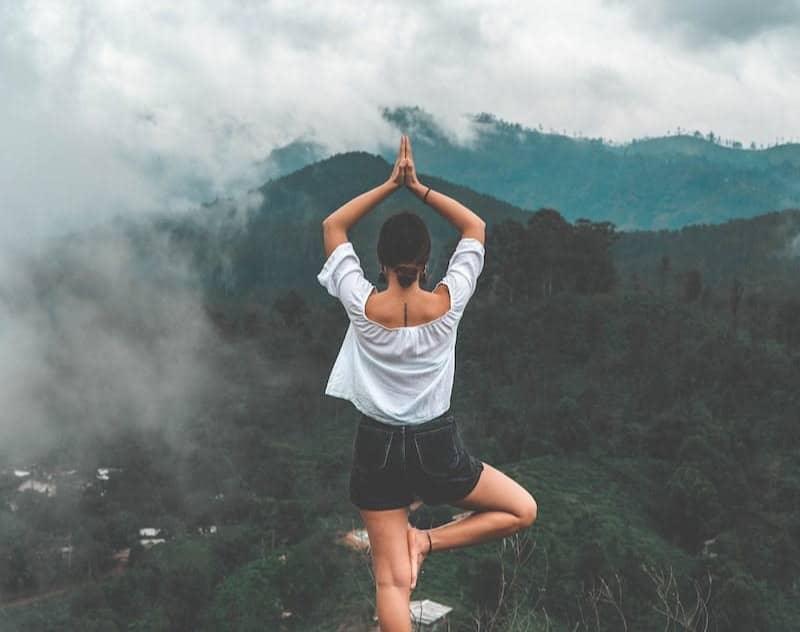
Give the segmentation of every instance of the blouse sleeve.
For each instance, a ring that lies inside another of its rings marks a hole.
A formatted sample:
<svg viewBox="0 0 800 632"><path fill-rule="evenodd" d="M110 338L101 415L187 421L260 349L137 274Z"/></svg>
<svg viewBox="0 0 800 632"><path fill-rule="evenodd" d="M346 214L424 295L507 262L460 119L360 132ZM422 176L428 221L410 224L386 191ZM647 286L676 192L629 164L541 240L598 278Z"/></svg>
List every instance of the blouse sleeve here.
<svg viewBox="0 0 800 632"><path fill-rule="evenodd" d="M364 303L375 286L365 278L360 262L351 242L347 241L336 246L318 274L317 279L329 294L339 299L351 320L363 318Z"/></svg>
<svg viewBox="0 0 800 632"><path fill-rule="evenodd" d="M484 245L477 239L463 236L457 245L450 259L446 273L440 282L447 285L450 296L451 308L456 314L461 315L475 291L478 278L483 268L485 255Z"/></svg>

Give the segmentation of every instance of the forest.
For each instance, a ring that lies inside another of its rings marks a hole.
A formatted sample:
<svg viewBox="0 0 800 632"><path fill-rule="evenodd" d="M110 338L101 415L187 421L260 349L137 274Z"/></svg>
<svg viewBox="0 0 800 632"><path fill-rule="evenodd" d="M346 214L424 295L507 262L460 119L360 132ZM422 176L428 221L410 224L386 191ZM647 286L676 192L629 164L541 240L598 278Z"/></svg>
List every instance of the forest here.
<svg viewBox="0 0 800 632"><path fill-rule="evenodd" d="M796 630L800 625L800 292L800 254L792 249L800 229L800 212L789 210L719 224L626 233L609 221L569 220L555 207L526 211L443 180L436 181L487 219L486 265L459 328L452 406L471 452L517 479L538 499L536 524L513 537L431 557L412 599L431 599L452 607L451 630L541 631L672 630L739 632ZM47 440L0 446L0 627L4 630L371 630L375 598L367 552L342 545L342 537L363 525L346 495L356 414L350 403L321 395L348 321L340 305L313 282L323 260L318 220L377 174L384 161L361 153L324 160L262 187L255 209L241 219L220 200L193 216L124 224L70 237L46 259L29 263L42 308L57 323L63 295L104 305L88 323L153 352L192 322L186 312L156 320L157 302L138 312L123 297L148 282L162 295L179 292L157 252L182 253L204 325L192 347L191 406L158 408L151 423L134 422L138 409L122 405L103 411L102 425L80 405L58 406L64 394L43 389L39 396L53 400ZM402 195L364 220L351 234L368 278L378 278L372 246L382 218L401 207L418 209L430 226L434 248L430 288L436 283L459 237L446 224ZM107 229L131 254L131 271L117 303L103 303L110 290L100 269L93 284L75 254L108 241ZM410 514L413 524L428 526L450 521L457 508L421 506ZM67 383L83 370L67 352L60 354L57 375ZM176 345L164 357L186 353ZM341 175L363 173L351 183Z"/></svg>

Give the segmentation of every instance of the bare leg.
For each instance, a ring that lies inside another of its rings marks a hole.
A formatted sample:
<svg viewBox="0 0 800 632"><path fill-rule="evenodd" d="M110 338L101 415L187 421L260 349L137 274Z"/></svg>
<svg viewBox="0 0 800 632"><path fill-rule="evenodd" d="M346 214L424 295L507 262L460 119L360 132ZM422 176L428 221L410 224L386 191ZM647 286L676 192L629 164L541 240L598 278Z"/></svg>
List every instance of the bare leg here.
<svg viewBox="0 0 800 632"><path fill-rule="evenodd" d="M376 606L381 632L411 632L411 617L409 608L410 596L410 564L408 550L408 507L397 509L376 511L360 510L368 533L372 563L376 586Z"/></svg>
<svg viewBox="0 0 800 632"><path fill-rule="evenodd" d="M459 507L476 510L476 512L462 519L456 520L428 531L433 551L455 548L501 538L514 533L533 524L537 516L537 505L532 495L515 481L489 464L484 463L484 468L476 487L464 498L452 504ZM429 546L428 536L425 531L412 528L413 533L409 539L409 549L411 561L411 588L415 588L418 570L427 554Z"/></svg>

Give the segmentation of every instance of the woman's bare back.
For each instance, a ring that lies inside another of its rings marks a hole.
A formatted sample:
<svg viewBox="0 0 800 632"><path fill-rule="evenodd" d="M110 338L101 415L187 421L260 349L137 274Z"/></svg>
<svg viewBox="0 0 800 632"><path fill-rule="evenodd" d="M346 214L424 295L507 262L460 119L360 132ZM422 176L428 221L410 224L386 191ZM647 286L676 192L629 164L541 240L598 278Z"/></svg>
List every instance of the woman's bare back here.
<svg viewBox="0 0 800 632"><path fill-rule="evenodd" d="M432 291L421 290L412 293L400 294L391 293L387 290L380 292L374 291L368 298L365 305L365 314L368 319L387 328L396 328L422 325L440 318L450 309L450 302L449 293L446 285L440 284Z"/></svg>

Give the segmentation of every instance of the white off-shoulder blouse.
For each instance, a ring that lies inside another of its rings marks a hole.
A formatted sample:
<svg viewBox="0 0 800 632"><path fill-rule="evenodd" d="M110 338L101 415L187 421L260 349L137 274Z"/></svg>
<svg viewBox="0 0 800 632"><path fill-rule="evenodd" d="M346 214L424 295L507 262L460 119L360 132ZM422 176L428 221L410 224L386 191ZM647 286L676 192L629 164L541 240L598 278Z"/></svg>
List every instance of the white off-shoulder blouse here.
<svg viewBox="0 0 800 632"><path fill-rule="evenodd" d="M362 413L387 424L409 424L426 422L449 410L455 369L455 346L458 326L467 304L475 290L478 278L483 268L485 252L484 245L476 238L464 237L459 242L450 259L446 273L439 283L447 285L451 304L447 312L434 320L418 325L390 328L366 318L365 304L375 286L365 278L358 257L350 241L339 244L329 256L317 278L328 293L340 300L350 320L345 336L326 385L325 394L348 400Z"/></svg>

